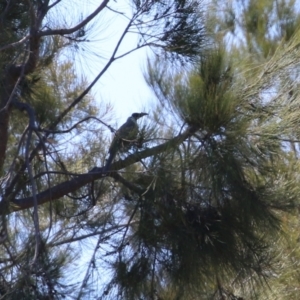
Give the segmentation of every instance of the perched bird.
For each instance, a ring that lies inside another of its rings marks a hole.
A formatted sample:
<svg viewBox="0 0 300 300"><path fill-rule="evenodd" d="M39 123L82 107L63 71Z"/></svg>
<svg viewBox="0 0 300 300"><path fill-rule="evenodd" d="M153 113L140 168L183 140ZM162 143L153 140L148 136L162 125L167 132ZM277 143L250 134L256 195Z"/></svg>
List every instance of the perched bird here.
<svg viewBox="0 0 300 300"><path fill-rule="evenodd" d="M138 133L139 130L137 122L138 119L146 115L149 115L146 113L133 113L127 120L116 132L112 142L109 149L109 156L104 170L107 171L109 170L111 164L115 157L117 153L130 147L136 140Z"/></svg>

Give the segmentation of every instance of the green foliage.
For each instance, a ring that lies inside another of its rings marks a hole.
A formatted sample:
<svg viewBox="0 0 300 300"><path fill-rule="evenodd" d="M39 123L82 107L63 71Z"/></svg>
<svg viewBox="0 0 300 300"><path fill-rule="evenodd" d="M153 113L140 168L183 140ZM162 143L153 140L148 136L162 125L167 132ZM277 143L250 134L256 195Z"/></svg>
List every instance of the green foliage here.
<svg viewBox="0 0 300 300"><path fill-rule="evenodd" d="M178 109L182 119L189 124L197 125L208 132L215 132L227 126L234 117L234 111L239 100L234 98L229 88L231 85L231 77L229 67L224 66L224 56L217 51L205 57L204 57L200 63L199 70L196 70L194 74L189 77L187 84L177 85L174 94L174 106Z"/></svg>
<svg viewBox="0 0 300 300"><path fill-rule="evenodd" d="M211 51L200 60L198 68L188 73L171 74L165 64L157 62L149 66L148 82L165 107L169 105L182 121L191 126L197 127L198 131L178 149L169 149L170 153L153 162L150 170L158 170L151 176L140 176L135 180L138 186L143 185L146 191L142 199L137 199L136 206L140 211L138 227L134 226L136 232L132 239L136 239L133 250L148 253L148 262L152 264L152 269L161 270L159 279L179 287L177 298L202 291L204 300L216 288L221 294L232 295L236 293L254 297L259 294L250 291L256 280L262 284L271 274L278 272L277 258L281 250L275 247L279 237L282 212L291 211L299 204L298 176L290 168L290 163L296 163L283 141L289 141L286 135L296 135L297 129L288 121L293 115L289 108L292 102L286 102L286 96L281 89L280 83L290 76L289 60L297 61L298 34L290 43L277 48L277 53L266 64L256 67L255 74L242 72L229 62L226 51L222 48ZM272 101L261 95L268 90L275 94ZM163 293L156 281L150 278L150 272L145 282L150 281L157 283L156 289ZM245 280L249 280L249 287L245 286ZM283 88L288 90L291 86L287 86ZM215 287L216 275L218 283ZM246 87L241 84L247 82Z"/></svg>
<svg viewBox="0 0 300 300"><path fill-rule="evenodd" d="M206 42L205 33L205 27L202 21L203 19L203 12L199 9L202 1L185 0L165 1L159 1L155 0L151 1L135 0L134 3L138 14L141 12L146 12L148 20L154 20L155 24L152 25L152 30L142 35L147 41L151 36L152 31L152 37L159 26L162 32L154 43L153 41L153 46L157 47L158 46L163 48L164 52L159 54L176 61L178 59L182 62L195 60L198 56ZM142 30L144 27L144 22L139 19L139 26Z"/></svg>
<svg viewBox="0 0 300 300"><path fill-rule="evenodd" d="M16 299L48 299L49 295L55 298L60 298L66 294L66 286L60 283L62 276L62 270L67 262L67 258L66 253L57 253L53 259L45 248L43 249L39 258L35 266L30 266L30 261L34 253L34 249L29 248L33 241L30 241L28 245L28 251L21 257L22 263L26 263L18 270L14 271L19 273L16 282L10 282L10 287L1 295L13 300ZM9 286L7 281L6 286Z"/></svg>
<svg viewBox="0 0 300 300"><path fill-rule="evenodd" d="M0 2L0 9L1 13L0 18L1 33L0 42L0 47L12 42L26 34L29 23L28 14L28 8L25 3L13 0L9 2L2 0ZM12 58L11 54L15 54L15 52L5 51L6 59L8 59L8 57ZM1 58L3 54L1 51Z"/></svg>
<svg viewBox="0 0 300 300"><path fill-rule="evenodd" d="M0 38L0 46L9 47L0 52L1 74L1 112L9 113L9 133L4 166L5 175L0 179L1 223L9 237L0 246L1 261L0 294L3 299L61 299L65 297L111 299L297 299L299 283L299 178L299 46L300 42L299 17L295 1L211 1L205 21L197 1L133 1L132 16L128 17L115 2L108 11L126 16L127 28L123 34L139 32L138 47L151 46L161 49L153 61L149 58L146 79L159 101L156 112L140 122L139 146L118 154L109 173L93 166L105 166L105 156L109 148L106 127L111 129L106 114L111 108L100 103L95 104L86 79L79 76L66 50L67 59L63 61L60 55L63 48L84 42L91 28L88 22L79 29L65 33L51 18L43 20L36 32L32 26L35 13L46 13L46 1L30 1L26 4L15 1L0 1L0 23L3 34ZM46 34L39 41L36 56L27 72L25 67L34 34ZM113 61L122 57L119 50L122 39L94 82L98 81ZM24 74L8 77L10 68L16 70L22 62ZM16 46L8 45L25 37L31 31L31 37ZM18 110L17 101L21 103L24 110ZM55 27L61 30L51 35ZM4 123L1 118L0 135Z"/></svg>
<svg viewBox="0 0 300 300"><path fill-rule="evenodd" d="M210 13L213 20L211 28L217 28L223 37L226 37L227 42L232 40L237 45L236 49L240 52L241 57L246 57L250 52L252 60L257 60L261 61L272 56L276 51L278 45L283 39L286 43L291 39L299 27L298 0L282 0L278 1L266 0L262 1L252 0L240 2L241 1L228 1L226 2L215 0L212 4ZM221 14L219 7L223 8Z"/></svg>

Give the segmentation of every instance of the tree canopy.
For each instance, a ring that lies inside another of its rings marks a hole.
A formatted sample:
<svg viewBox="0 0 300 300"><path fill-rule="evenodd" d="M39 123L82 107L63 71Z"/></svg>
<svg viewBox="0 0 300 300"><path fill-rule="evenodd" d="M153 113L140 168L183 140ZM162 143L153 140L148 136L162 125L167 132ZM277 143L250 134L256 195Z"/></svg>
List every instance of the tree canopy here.
<svg viewBox="0 0 300 300"><path fill-rule="evenodd" d="M130 1L126 4L105 0L100 3L76 2L81 8L76 19L73 15L77 8L70 9L73 2L66 0L51 1L47 0L10 1L0 0L0 213L0 299L171 299L297 299L299 287L299 163L299 51L300 38L298 2L292 0L204 1L196 0ZM137 141L128 151L119 153L107 171L104 167L109 147L108 131L115 132L111 112L113 108L93 96L91 90L116 61L144 47L151 49L144 77L157 101L149 116L138 121L140 129ZM81 54L92 45L92 37L99 27L103 37L113 24L107 21L106 15L125 19L126 23L112 50L104 56L98 52L93 58L99 65L99 70L93 81L83 75L85 66ZM136 44L125 50L122 46L127 35L136 35ZM83 70L77 71L79 59Z"/></svg>

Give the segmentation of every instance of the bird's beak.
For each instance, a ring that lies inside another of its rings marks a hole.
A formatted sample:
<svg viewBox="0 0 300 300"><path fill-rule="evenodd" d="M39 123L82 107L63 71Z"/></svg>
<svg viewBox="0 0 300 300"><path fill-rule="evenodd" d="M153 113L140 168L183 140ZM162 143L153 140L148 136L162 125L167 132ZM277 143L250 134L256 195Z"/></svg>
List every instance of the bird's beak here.
<svg viewBox="0 0 300 300"><path fill-rule="evenodd" d="M139 117L142 117L149 114L147 113L143 113L143 112L139 114Z"/></svg>
<svg viewBox="0 0 300 300"><path fill-rule="evenodd" d="M141 112L143 113L133 113L132 116L134 118L137 120L142 117L146 115L148 115L148 113L147 113Z"/></svg>

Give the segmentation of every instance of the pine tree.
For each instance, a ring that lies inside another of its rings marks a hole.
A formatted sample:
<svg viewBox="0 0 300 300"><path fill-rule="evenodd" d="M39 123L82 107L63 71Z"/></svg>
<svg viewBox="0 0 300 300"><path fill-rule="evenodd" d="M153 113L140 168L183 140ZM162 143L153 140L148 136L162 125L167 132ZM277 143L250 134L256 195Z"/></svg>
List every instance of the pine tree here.
<svg viewBox="0 0 300 300"><path fill-rule="evenodd" d="M0 21L3 34L0 38L1 88L0 124L1 212L1 269L0 294L3 299L60 299L69 297L79 299L297 299L299 252L297 248L297 210L299 206L298 111L299 18L294 1L212 1L203 14L201 1L132 1L130 11L125 13L119 3L101 2L92 14L81 17L76 26L67 14L68 26L54 16L53 11L61 9L65 1L26 1L0 1L1 11ZM114 131L108 114L110 107L95 102L90 90L115 61L132 52L146 46L151 47L155 54L149 60L145 78L158 100L151 117L140 122L139 147L132 146L128 153L118 153L108 172L103 169L108 148L107 129ZM89 83L85 77L79 78L71 58L73 48L78 51L88 43L93 22L101 22L104 11L126 16L127 26L110 55L93 82ZM120 52L120 46L126 35L135 32L140 40L126 53Z"/></svg>
<svg viewBox="0 0 300 300"><path fill-rule="evenodd" d="M91 12L81 12L77 24L72 11L64 9L65 1L31 1L23 2L2 0L0 4L1 9L0 22L1 26L0 53L1 74L0 79L0 107L1 241L1 297L8 299L55 299L62 298L71 293L80 297L83 293L84 282L75 286L68 282L67 269L75 260L80 246L70 246L73 242L99 236L104 232L111 233L124 227L114 224L114 214L112 208L115 202L104 195L108 183L98 185L95 181L109 175L101 171L96 173L94 166L103 164L108 146L104 132L106 128L113 129L107 122L109 107L97 108L89 91L115 61L130 53L146 46L151 47L157 55L163 55L170 61L188 62L195 58L204 43L204 34L199 3L192 1L133 1L124 14L117 3L108 5L108 1L103 1ZM123 16L127 23L114 48L92 83L79 79L73 66L72 56L88 45L91 31L95 24L102 21L103 12ZM134 31L139 39L126 53L120 51L123 40ZM93 191L100 189L103 200L95 206Z"/></svg>

